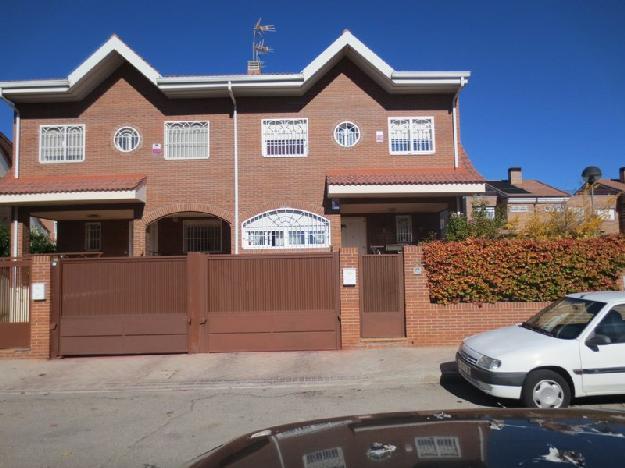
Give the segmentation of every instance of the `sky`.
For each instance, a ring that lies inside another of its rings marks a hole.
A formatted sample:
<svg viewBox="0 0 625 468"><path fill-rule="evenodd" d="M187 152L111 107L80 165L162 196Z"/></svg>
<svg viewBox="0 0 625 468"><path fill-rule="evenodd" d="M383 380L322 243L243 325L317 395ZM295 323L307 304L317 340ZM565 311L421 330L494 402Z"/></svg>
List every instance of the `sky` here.
<svg viewBox="0 0 625 468"><path fill-rule="evenodd" d="M259 16L278 30L266 38L274 52L267 56L265 72L298 72L347 28L396 70L470 70L473 76L461 96L461 135L463 144L478 170L489 179L504 179L510 166L522 166L526 178L537 178L565 190L573 190L581 183L581 171L588 165L599 166L606 177L617 178L618 167L625 166L625 0L413 0L390 3L367 0L288 2L284 1L200 0L170 1L0 0L3 5L0 32L0 80L64 78L114 32L163 75L243 73L251 50L251 28ZM0 131L10 135L12 127L12 110L4 103L0 103Z"/></svg>

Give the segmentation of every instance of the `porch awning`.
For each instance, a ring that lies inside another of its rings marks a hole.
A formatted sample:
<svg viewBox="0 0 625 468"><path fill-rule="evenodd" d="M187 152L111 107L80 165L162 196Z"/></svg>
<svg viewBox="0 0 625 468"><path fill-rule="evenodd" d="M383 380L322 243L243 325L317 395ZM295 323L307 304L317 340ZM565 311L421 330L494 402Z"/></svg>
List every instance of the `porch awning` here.
<svg viewBox="0 0 625 468"><path fill-rule="evenodd" d="M406 196L455 195L465 195L485 192L485 180L472 168L411 168L407 169L397 168L380 168L346 169L336 170L327 174L326 181L328 197L333 198L345 197L380 196Z"/></svg>
<svg viewBox="0 0 625 468"><path fill-rule="evenodd" d="M107 203L112 202L119 203L146 202L146 176L134 174L124 174L121 175L63 176L21 177L16 179L9 175L0 180L0 205L30 205L74 203Z"/></svg>

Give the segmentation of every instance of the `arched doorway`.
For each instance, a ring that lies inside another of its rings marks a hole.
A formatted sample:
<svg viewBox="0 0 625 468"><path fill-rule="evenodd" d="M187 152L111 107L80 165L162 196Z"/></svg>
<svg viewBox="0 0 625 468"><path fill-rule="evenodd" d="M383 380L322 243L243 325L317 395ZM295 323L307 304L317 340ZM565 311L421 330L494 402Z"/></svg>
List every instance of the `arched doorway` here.
<svg viewBox="0 0 625 468"><path fill-rule="evenodd" d="M231 230L230 225L226 220L208 213L192 211L183 211L165 215L149 223L146 228L146 256L174 256L185 255L190 252L201 252L213 254L229 254L231 250Z"/></svg>

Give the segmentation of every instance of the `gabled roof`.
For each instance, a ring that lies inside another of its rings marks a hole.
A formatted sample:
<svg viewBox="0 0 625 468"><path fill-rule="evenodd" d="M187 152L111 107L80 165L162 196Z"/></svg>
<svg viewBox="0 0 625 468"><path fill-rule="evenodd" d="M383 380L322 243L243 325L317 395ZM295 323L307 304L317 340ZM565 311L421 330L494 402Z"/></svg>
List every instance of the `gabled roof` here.
<svg viewBox="0 0 625 468"><path fill-rule="evenodd" d="M541 181L532 179L525 179L522 183L516 184L512 184L507 180L491 181L487 181L487 189L491 189L497 193L507 198L523 198L534 197L547 198L551 197L559 199L569 197L570 194L554 187Z"/></svg>
<svg viewBox="0 0 625 468"><path fill-rule="evenodd" d="M604 194L612 195L616 195L625 192L625 182L615 179L601 179L596 182L595 187L595 194L602 194L601 188L604 188L603 192L607 192ZM575 194L581 194L584 190L586 186L584 185L577 190Z"/></svg>
<svg viewBox="0 0 625 468"><path fill-rule="evenodd" d="M293 74L251 75L242 74L228 75L184 76L163 77L151 66L118 37L114 35L71 73L66 79L0 82L0 92L7 98L15 102L37 102L79 100L96 86L126 60L164 93L171 97L226 96L231 88L239 95L301 95L341 59L347 57L353 61L384 89L393 93L455 93L467 84L471 72L463 71L396 71L350 32L346 29L338 38L299 73Z"/></svg>

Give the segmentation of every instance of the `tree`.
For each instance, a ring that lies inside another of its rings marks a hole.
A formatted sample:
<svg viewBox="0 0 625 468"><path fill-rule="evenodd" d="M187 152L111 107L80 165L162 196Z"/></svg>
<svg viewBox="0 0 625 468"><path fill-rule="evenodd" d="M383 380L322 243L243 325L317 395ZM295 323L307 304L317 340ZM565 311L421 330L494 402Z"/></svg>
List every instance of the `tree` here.
<svg viewBox="0 0 625 468"><path fill-rule="evenodd" d="M451 241L458 241L465 240L469 238L477 238L494 239L502 236L502 229L505 224L505 215L500 207L496 208L494 216L490 216L483 201L478 201L473 204L473 216L469 220L466 215L461 213L455 213L451 215L447 228L446 235L446 240Z"/></svg>
<svg viewBox="0 0 625 468"><path fill-rule="evenodd" d="M32 230L30 234L30 253L35 254L51 253L56 251L56 245L46 234L41 232L37 230Z"/></svg>

